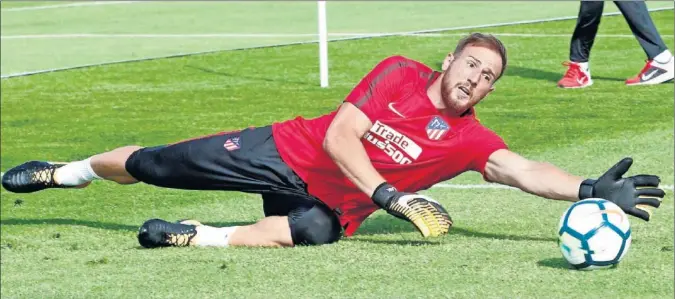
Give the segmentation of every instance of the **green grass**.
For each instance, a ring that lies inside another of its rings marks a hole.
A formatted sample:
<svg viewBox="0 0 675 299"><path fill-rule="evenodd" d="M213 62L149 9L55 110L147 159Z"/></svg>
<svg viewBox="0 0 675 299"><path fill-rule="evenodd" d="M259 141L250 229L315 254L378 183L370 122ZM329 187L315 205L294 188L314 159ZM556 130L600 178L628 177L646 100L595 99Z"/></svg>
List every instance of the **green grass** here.
<svg viewBox="0 0 675 299"><path fill-rule="evenodd" d="M2 36L73 34L170 34L176 35L226 33L317 34L317 2L307 1L286 2L280 1L203 1L198 3L186 1L137 1L129 3L17 11L2 11ZM166 37L79 37L3 38L0 49L3 54L0 69L2 75L115 61L197 52L317 40L318 36L236 37L213 37L173 36ZM364 33L395 32L477 25L577 15L579 2L568 1L548 2L514 1L509 2L415 1L387 2L377 1L337 1L327 4L328 33ZM29 5L36 6L60 4L65 2L43 3L2 1L3 9ZM672 7L672 3L665 1L648 1L649 8ZM616 5L606 5L605 12L617 11Z"/></svg>
<svg viewBox="0 0 675 299"><path fill-rule="evenodd" d="M51 190L22 196L1 191L0 294L4 298L291 298L337 297L360 298L424 297L479 298L673 298L673 285L673 194L670 190L649 224L632 217L633 246L617 269L588 272L568 270L556 245L555 232L558 218L570 204L545 200L513 190L474 190L435 188L425 192L446 206L457 224L449 235L435 239L422 239L410 225L379 212L369 218L355 236L329 246L278 249L228 248L143 250L136 241L136 229L147 219L157 217L168 219L194 218L214 225L236 225L254 222L262 217L261 202L257 196L230 192L204 192L161 189L145 185L121 186L97 181L85 190ZM319 89L316 45L306 45L230 52L90 68L2 80L1 127L2 171L30 159L72 160L127 144L156 145L204 134L279 121L299 115L312 117L333 110L354 84L382 58L398 53L436 67L459 37L438 38L396 37L331 43L331 89ZM599 38L591 56L595 85L584 90L561 90L554 87L564 69L559 63L567 58L568 38L502 37L509 50L510 67L494 93L476 108L482 122L503 136L512 149L534 159L550 161L578 175L596 177L621 158L630 154L636 161L629 174L650 173L661 175L664 184L673 185L673 84L627 88L621 82L641 69L645 55L633 38ZM573 21L490 29L494 32L558 33L562 27L572 31ZM601 34L630 34L621 17L603 18ZM652 14L659 28L673 28L673 10ZM449 183L480 183L479 177L471 172ZM673 50L673 38L665 39Z"/></svg>

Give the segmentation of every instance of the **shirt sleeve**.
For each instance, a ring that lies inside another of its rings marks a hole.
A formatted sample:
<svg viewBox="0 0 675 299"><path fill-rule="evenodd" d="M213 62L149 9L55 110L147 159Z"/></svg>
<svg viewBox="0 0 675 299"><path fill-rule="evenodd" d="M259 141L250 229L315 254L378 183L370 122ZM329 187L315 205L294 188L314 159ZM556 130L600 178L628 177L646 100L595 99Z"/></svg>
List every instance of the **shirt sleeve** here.
<svg viewBox="0 0 675 299"><path fill-rule="evenodd" d="M501 137L487 128L481 125L479 125L477 129L471 134L469 134L471 137L469 149L471 152L470 156L472 157L469 166L471 170L479 172L485 180L485 167L491 154L500 149L508 149L508 147Z"/></svg>
<svg viewBox="0 0 675 299"><path fill-rule="evenodd" d="M364 77L361 80L345 99L345 101L353 104L363 112L371 121L375 121L377 113L382 109L386 109L387 104L396 100L400 94L401 90L405 83L405 76L417 67L414 62L402 56L393 56L385 59L379 63Z"/></svg>

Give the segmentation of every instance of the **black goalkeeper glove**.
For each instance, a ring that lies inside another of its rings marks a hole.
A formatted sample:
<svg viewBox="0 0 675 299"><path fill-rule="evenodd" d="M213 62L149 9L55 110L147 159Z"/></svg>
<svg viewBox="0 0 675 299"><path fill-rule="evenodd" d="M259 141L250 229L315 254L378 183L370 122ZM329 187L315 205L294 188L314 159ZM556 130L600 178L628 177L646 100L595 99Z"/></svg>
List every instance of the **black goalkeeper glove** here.
<svg viewBox="0 0 675 299"><path fill-rule="evenodd" d="M413 223L419 231L424 237L433 236L439 236L448 232L452 224L452 220L446 210L436 201L426 196L417 194L398 192L395 187L385 182L378 186L373 194L372 199L378 206L394 216Z"/></svg>
<svg viewBox="0 0 675 299"><path fill-rule="evenodd" d="M602 198L612 202L618 206L626 213L644 220L648 222L651 216L651 212L646 206L658 208L665 193L662 189L658 188L660 181L660 177L653 175L639 175L623 178L622 177L628 170L634 161L630 158L624 158L616 164L600 177L596 180L588 179L582 182L579 191L579 198L583 200L587 198Z"/></svg>

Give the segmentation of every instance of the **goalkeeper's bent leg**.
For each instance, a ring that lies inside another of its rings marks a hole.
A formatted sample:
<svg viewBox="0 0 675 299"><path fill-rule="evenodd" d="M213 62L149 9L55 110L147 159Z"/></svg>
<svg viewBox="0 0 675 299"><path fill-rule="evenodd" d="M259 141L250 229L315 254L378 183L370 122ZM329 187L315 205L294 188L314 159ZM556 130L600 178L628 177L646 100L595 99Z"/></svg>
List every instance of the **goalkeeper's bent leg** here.
<svg viewBox="0 0 675 299"><path fill-rule="evenodd" d="M299 207L289 212L288 216L269 216L252 225L239 227L232 234L228 244L234 246L252 246L285 247L300 245L312 246L330 244L336 242L341 238L342 230L339 219L327 206L318 203L311 208Z"/></svg>
<svg viewBox="0 0 675 299"><path fill-rule="evenodd" d="M179 223L173 223L158 219L152 219L145 222L139 231L138 238L140 244L144 247L149 248L173 246L209 246L222 247L235 246L258 247L289 247L297 245L321 245L337 242L341 237L341 228L340 223L336 216L322 204L318 204L308 209L300 207L290 212L288 216L269 216L252 225L223 227L214 227L205 225L193 220L183 221Z"/></svg>
<svg viewBox="0 0 675 299"><path fill-rule="evenodd" d="M229 241L229 245L234 246L241 246L254 247L258 246L267 247L289 247L294 246L291 234L291 230L289 224L287 216L269 216L252 225L238 227L231 235Z"/></svg>
<svg viewBox="0 0 675 299"><path fill-rule="evenodd" d="M293 245L288 219L286 216L271 216L263 219L255 224L243 226L215 227L202 224L194 220L190 220L173 223L158 219L152 219L147 221L141 226L138 236L139 243L146 248L166 247L173 246L177 247L188 246L211 247L245 246L252 247L288 247Z"/></svg>
<svg viewBox="0 0 675 299"><path fill-rule="evenodd" d="M120 184L131 184L139 182L139 181L129 174L126 168L126 161L128 160L132 153L142 148L141 146L132 145L118 148L102 154L96 155L92 157L91 166L94 172L102 178L108 180L114 181Z"/></svg>

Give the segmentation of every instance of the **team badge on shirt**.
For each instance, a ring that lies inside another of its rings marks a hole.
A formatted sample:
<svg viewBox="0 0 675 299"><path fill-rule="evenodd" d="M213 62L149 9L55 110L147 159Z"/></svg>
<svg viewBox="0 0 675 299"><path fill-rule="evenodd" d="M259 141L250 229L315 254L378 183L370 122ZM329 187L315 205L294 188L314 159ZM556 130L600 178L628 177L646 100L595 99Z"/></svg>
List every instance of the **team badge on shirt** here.
<svg viewBox="0 0 675 299"><path fill-rule="evenodd" d="M426 128L427 135L430 140L439 140L446 135L450 128L450 127L440 116L435 116L428 124Z"/></svg>
<svg viewBox="0 0 675 299"><path fill-rule="evenodd" d="M224 148L230 151L236 150L240 148L240 137L234 137L227 139L227 140L224 144Z"/></svg>

